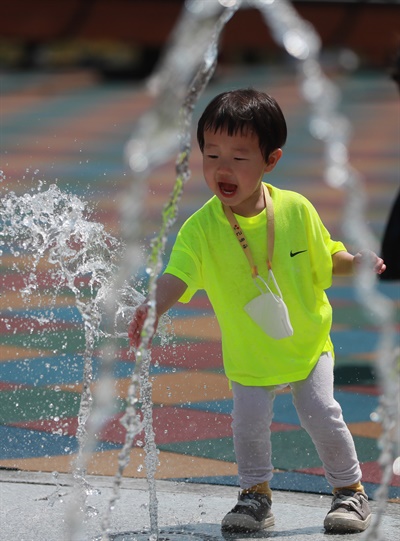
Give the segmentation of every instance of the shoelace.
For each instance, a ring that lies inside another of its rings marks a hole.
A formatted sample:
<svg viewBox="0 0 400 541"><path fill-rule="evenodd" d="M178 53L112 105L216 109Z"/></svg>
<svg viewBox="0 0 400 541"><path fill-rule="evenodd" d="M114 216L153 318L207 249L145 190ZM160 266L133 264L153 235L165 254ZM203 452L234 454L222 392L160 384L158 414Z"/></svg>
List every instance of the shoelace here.
<svg viewBox="0 0 400 541"><path fill-rule="evenodd" d="M261 505L260 502L259 502L255 500L248 499L244 500L239 500L236 505L243 506L257 508Z"/></svg>
<svg viewBox="0 0 400 541"><path fill-rule="evenodd" d="M243 499L239 499L236 505L248 507L252 507L256 509L262 504L256 499L254 497L251 493L247 493L249 494L244 494L242 495Z"/></svg>
<svg viewBox="0 0 400 541"><path fill-rule="evenodd" d="M343 505L351 508L355 511L358 512L360 507L362 503L359 499L353 496L340 495L335 499L334 506L335 509ZM365 497L362 494L361 497Z"/></svg>

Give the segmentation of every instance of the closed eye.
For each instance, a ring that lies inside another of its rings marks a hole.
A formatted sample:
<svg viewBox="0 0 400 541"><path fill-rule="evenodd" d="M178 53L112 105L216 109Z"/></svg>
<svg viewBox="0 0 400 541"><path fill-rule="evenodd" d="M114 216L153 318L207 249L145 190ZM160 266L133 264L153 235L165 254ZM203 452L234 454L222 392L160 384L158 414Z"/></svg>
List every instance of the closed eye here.
<svg viewBox="0 0 400 541"><path fill-rule="evenodd" d="M217 155L209 154L207 154L207 158L213 159L217 159L218 157Z"/></svg>

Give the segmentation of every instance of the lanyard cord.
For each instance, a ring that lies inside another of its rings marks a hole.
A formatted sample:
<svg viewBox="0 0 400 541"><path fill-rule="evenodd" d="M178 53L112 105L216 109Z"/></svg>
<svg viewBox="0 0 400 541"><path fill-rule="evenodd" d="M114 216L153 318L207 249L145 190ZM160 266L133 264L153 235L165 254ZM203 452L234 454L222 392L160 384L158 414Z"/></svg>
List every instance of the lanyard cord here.
<svg viewBox="0 0 400 541"><path fill-rule="evenodd" d="M262 185L264 194L265 208L267 216L267 266L270 271L272 268L272 262L274 247L274 218L273 203L267 186L263 183ZM254 262L251 251L244 234L241 228L235 218L231 207L223 205L223 208L226 216L241 247L242 247L251 267L252 277L255 278L258 274L258 269Z"/></svg>

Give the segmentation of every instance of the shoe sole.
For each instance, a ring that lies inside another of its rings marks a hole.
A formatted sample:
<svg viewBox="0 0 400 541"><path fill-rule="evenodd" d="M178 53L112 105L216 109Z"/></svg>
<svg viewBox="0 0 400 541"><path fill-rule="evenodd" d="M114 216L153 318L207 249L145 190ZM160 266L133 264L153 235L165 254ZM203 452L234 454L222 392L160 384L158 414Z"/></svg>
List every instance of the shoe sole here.
<svg viewBox="0 0 400 541"><path fill-rule="evenodd" d="M353 533L365 531L368 527L370 523L371 519L371 514L363 521L359 520L353 520L349 518L345 519L341 513L339 517L332 514L327 516L324 522L324 528L329 532L345 533L349 532L353 532Z"/></svg>
<svg viewBox="0 0 400 541"><path fill-rule="evenodd" d="M227 518L223 519L221 526L223 530L247 532L263 530L274 525L275 521L273 516L269 516L263 522L258 522L248 516L241 515L232 515Z"/></svg>

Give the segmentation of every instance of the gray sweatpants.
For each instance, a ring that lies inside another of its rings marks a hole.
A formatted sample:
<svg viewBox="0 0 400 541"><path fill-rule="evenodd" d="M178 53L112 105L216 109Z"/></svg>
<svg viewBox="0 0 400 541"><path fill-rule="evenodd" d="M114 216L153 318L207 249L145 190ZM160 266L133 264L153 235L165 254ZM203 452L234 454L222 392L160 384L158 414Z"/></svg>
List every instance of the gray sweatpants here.
<svg viewBox="0 0 400 541"><path fill-rule="evenodd" d="M331 353L323 353L307 379L290 384L294 404L302 426L308 433L313 441L323 465L328 483L334 488L349 486L361 480L361 472L352 436L343 419L341 407L333 397L333 361ZM269 387L244 386L232 381L234 404L232 425L236 458L241 489L248 488L265 481L270 481L273 475L273 466L271 460L271 434L270 427L273 416L273 403L276 391L285 386Z"/></svg>

